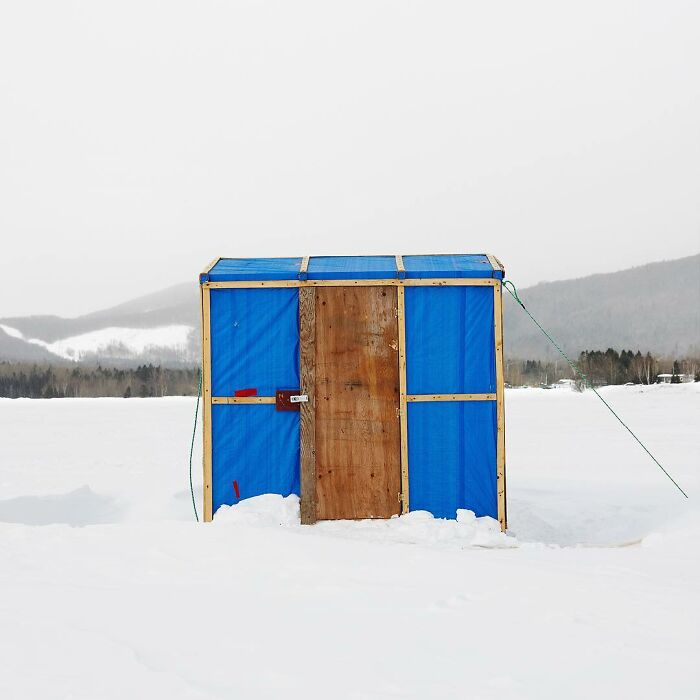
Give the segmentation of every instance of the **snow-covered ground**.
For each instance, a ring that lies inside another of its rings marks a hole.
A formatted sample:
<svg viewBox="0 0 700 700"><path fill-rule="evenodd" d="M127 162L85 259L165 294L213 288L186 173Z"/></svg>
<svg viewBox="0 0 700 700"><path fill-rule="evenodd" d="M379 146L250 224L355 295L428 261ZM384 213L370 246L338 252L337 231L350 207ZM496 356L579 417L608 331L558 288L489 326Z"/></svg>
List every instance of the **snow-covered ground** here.
<svg viewBox="0 0 700 700"><path fill-rule="evenodd" d="M673 386L607 388L602 391L690 494L687 502L590 393L517 389L507 392L507 434L509 537L500 534L489 520L462 513L459 521L435 521L420 512L388 522L298 524L296 500L267 496L220 512L211 526L192 522L187 468L193 399L0 400L0 698L14 699L235 698L698 698L700 694L700 384Z"/></svg>

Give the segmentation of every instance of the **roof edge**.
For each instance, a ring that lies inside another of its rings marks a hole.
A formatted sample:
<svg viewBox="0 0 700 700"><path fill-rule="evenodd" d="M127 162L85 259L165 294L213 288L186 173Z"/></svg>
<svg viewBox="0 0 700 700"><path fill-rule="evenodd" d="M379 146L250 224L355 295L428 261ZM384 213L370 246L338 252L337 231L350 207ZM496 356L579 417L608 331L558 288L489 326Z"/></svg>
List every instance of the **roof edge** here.
<svg viewBox="0 0 700 700"><path fill-rule="evenodd" d="M487 257L492 267L494 272L500 272L503 277L505 277L505 269L503 265L499 259L495 256L491 254L486 254L486 258Z"/></svg>

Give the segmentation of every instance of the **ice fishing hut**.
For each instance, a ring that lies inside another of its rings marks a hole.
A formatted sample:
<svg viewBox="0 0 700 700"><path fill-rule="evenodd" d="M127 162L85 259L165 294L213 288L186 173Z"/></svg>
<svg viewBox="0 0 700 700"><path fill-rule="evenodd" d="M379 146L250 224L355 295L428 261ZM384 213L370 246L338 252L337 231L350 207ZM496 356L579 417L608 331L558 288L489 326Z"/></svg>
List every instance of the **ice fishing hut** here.
<svg viewBox="0 0 700 700"><path fill-rule="evenodd" d="M204 520L209 522L219 506L264 493L300 494L302 522L330 519L386 518L413 510L427 510L436 517L453 518L460 507L498 519L506 527L504 400L502 321L502 264L490 254L217 259L200 275L203 350Z"/></svg>

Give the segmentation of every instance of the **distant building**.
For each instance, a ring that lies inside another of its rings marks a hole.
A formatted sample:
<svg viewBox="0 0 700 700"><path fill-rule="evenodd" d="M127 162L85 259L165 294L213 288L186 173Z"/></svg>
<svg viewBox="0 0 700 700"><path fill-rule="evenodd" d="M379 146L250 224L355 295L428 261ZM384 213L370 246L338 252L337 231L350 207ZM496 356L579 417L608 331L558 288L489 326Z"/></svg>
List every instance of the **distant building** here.
<svg viewBox="0 0 700 700"><path fill-rule="evenodd" d="M664 383L671 384L674 376L673 374L667 373L657 374L656 383ZM694 381L694 376L691 374L677 374L680 383L685 383Z"/></svg>

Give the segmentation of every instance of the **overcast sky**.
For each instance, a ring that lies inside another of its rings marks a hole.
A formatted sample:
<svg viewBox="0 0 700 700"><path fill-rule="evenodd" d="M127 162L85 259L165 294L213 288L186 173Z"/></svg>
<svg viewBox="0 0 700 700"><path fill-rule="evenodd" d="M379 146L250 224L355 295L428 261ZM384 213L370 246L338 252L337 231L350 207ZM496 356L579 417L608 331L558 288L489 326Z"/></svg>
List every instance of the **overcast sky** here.
<svg viewBox="0 0 700 700"><path fill-rule="evenodd" d="M0 9L0 316L36 313L79 315L191 278L213 257L360 253L491 252L503 259L510 277L521 285L617 269L700 252L700 3L696 2L393 2L237 2L233 1L41 2L3 0Z"/></svg>

